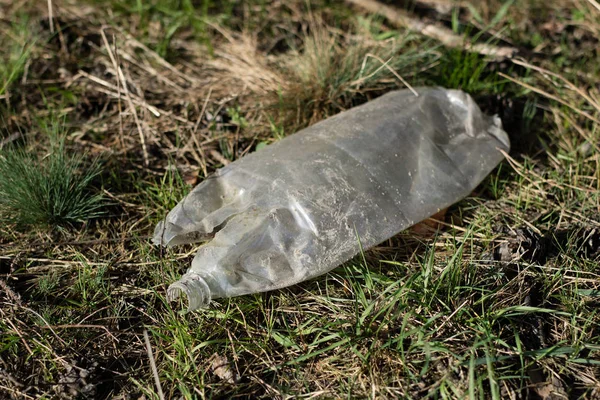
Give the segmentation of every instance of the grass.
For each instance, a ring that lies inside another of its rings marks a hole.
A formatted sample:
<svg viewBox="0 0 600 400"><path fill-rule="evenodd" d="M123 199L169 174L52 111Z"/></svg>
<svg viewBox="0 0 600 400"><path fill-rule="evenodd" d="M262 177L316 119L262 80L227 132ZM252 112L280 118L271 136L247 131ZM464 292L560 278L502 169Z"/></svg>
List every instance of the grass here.
<svg viewBox="0 0 600 400"><path fill-rule="evenodd" d="M482 42L509 44L519 48L522 60L495 60L442 45L336 1L164 2L106 0L55 6L56 35L49 32L45 2L26 2L17 10L9 3L0 5L0 29L13 43L2 49L0 104L0 209L5 222L0 229L0 398L159 398L143 337L147 330L164 398L551 398L597 398L600 392L600 334L599 293L600 127L598 51L600 13L590 0L557 3L489 1L455 5L447 12L420 3L409 11L424 21L436 21ZM165 288L187 270L197 247L158 249L148 242L155 225L191 188L220 167L319 120L404 85L440 85L469 91L486 112L499 114L513 144L507 159L467 198L450 208L436 232L424 234L408 230L319 278L277 291L215 301L209 309L187 314L183 302L167 302ZM101 26L124 76L121 80L100 33ZM148 150L148 165L144 164L138 121Z"/></svg>
<svg viewBox="0 0 600 400"><path fill-rule="evenodd" d="M20 78L24 71L26 62L29 57L35 41L33 33L27 30L27 23L25 17L25 22L15 23L10 26L9 31L14 34L7 37L6 43L4 47L0 52L0 60L2 61L0 65L0 97L5 97L12 83Z"/></svg>
<svg viewBox="0 0 600 400"><path fill-rule="evenodd" d="M50 127L55 131L49 139L50 143L49 153L38 156L23 149L8 147L0 151L0 217L4 223L10 223L19 226L64 226L68 224L81 223L100 216L103 208L107 205L103 200L103 196L92 192L92 181L100 174L100 164L95 160L90 166L85 165L85 154L68 154L63 134L55 127Z"/></svg>
<svg viewBox="0 0 600 400"><path fill-rule="evenodd" d="M365 94L362 88L368 88L367 92L383 91L406 86L403 76L414 75L418 69L425 70L436 61L435 47L409 35L402 35L381 31L374 21L358 19L353 30L344 34L324 27L322 22L312 21L310 28L310 32L303 37L301 49L292 49L285 57L283 68L291 78L278 103L293 110L292 115L302 122L293 128L316 122L336 113L365 101ZM297 115L297 109L302 110L301 115ZM421 47L416 47L417 42Z"/></svg>

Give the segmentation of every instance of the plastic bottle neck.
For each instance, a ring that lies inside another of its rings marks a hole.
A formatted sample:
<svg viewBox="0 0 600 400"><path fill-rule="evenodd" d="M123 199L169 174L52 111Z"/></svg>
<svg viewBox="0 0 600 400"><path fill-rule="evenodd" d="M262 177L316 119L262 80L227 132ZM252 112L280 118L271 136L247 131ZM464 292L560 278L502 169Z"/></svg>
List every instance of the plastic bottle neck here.
<svg viewBox="0 0 600 400"><path fill-rule="evenodd" d="M187 272L176 282L170 285L167 291L168 300L173 301L180 297L182 292L188 297L188 312L191 311L207 307L211 300L211 293L208 285L203 277L194 272Z"/></svg>

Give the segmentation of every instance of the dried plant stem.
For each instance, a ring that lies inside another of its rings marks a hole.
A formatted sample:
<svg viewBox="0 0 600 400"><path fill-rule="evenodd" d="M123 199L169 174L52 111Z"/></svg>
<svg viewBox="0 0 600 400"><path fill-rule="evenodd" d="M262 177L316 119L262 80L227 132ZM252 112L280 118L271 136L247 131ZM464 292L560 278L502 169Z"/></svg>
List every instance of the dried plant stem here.
<svg viewBox="0 0 600 400"><path fill-rule="evenodd" d="M48 13L49 26L51 33L54 33L54 28L53 13L53 9L52 0L48 0L47 2L48 6Z"/></svg>
<svg viewBox="0 0 600 400"><path fill-rule="evenodd" d="M142 147L143 156L145 166L149 165L149 160L148 153L146 145L145 136L139 119L137 113L135 106L132 100L127 86L127 82L121 68L120 68L112 51L103 29L101 28L100 30L103 41L106 48L109 56L114 67L116 71L117 77L121 81L121 85L130 109L133 115L138 131Z"/></svg>
<svg viewBox="0 0 600 400"><path fill-rule="evenodd" d="M156 364L154 358L150 341L147 330L144 328L143 334L147 352L149 358L150 364L153 374L158 393L159 399L164 400L165 399L164 394L162 389L158 372Z"/></svg>

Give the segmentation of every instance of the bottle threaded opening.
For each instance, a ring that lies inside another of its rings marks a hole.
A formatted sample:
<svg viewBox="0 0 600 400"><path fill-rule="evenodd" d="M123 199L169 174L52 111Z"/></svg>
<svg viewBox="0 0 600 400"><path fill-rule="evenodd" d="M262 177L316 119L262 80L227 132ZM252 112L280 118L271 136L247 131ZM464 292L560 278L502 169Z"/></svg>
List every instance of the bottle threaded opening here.
<svg viewBox="0 0 600 400"><path fill-rule="evenodd" d="M180 297L181 293L185 294L188 300L188 312L207 307L211 300L210 288L203 277L193 272L188 272L182 276L180 280L170 285L167 291L167 296L169 301L174 301Z"/></svg>

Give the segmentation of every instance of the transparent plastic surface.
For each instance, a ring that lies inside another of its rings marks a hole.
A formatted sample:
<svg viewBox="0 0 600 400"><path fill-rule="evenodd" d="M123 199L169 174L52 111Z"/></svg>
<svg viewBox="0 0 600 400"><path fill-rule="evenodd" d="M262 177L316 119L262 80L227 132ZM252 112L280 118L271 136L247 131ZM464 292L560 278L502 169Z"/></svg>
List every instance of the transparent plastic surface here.
<svg viewBox="0 0 600 400"><path fill-rule="evenodd" d="M407 90L394 91L367 103L334 116L229 164L201 183L174 208L155 229L154 243L169 246L212 239L199 248L188 272L168 289L169 298L177 298L182 291L188 296L190 310L205 307L212 299L273 290L295 284L328 272L358 254L361 250L374 246L468 195L495 167L504 158L499 150L509 151L509 141L498 118L483 115L470 96L461 91L432 88L418 88L419 97Z"/></svg>

